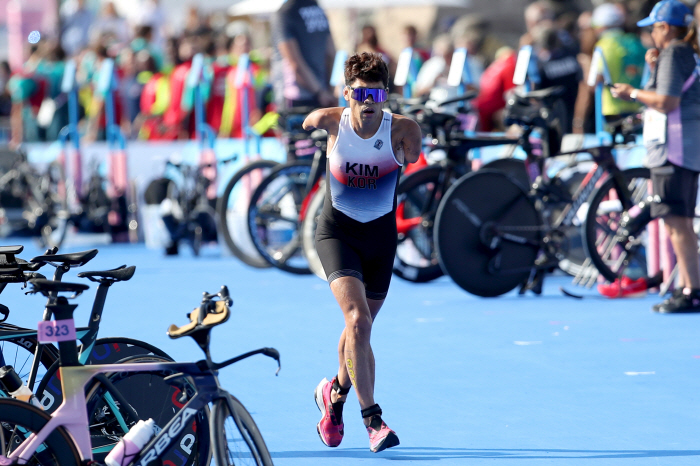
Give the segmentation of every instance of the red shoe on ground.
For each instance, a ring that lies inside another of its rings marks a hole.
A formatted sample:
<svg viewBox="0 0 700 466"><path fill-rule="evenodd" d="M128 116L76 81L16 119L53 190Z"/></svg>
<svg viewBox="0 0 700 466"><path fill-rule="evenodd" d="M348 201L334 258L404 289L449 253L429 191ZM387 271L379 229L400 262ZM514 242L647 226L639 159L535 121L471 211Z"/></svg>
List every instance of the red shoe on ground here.
<svg viewBox="0 0 700 466"><path fill-rule="evenodd" d="M616 279L613 283L607 284L599 284L597 288L600 294L606 297L611 298L644 297L648 289L657 287L663 282L663 274L661 271L653 277L643 277L633 280L629 277L623 275L622 280Z"/></svg>
<svg viewBox="0 0 700 466"><path fill-rule="evenodd" d="M316 403L323 416L317 425L317 431L323 443L329 447L336 447L340 445L344 434L344 425L336 416L333 409L331 401L331 391L333 384L333 379L329 382L325 377L315 389L314 395Z"/></svg>

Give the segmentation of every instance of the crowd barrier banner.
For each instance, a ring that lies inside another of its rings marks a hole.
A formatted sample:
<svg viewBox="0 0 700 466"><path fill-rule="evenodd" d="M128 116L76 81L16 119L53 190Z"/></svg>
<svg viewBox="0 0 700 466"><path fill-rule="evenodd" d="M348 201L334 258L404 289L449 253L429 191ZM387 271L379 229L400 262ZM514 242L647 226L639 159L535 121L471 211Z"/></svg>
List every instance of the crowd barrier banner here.
<svg viewBox="0 0 700 466"><path fill-rule="evenodd" d="M68 112L69 120L68 125L61 129L59 133L59 141L61 145L61 153L58 160L62 167L66 180L72 180L72 189L68 189L66 193L67 186L64 183L58 188L64 191L62 194L70 194L67 198L71 210L75 210L82 195L82 167L80 145L80 137L78 128L79 118L78 95L79 87L76 80L76 62L72 59L66 62L63 77L61 84L61 91L68 95ZM71 143L73 147L71 162L68 162L68 148Z"/></svg>
<svg viewBox="0 0 700 466"><path fill-rule="evenodd" d="M609 86L613 85L607 62L601 49L596 47L593 55L589 75L587 81L588 85L595 88L594 108L595 114L595 128L600 144L612 144L611 135L605 131L605 121L602 106L602 98L604 86Z"/></svg>
<svg viewBox="0 0 700 466"><path fill-rule="evenodd" d="M533 47L528 45L522 47L519 51L516 63L516 67L514 72L513 83L517 86L523 86L525 92L529 92L535 89L535 88L541 81L539 73L537 58L533 53Z"/></svg>
<svg viewBox="0 0 700 466"><path fill-rule="evenodd" d="M413 91L417 76L419 71L417 65L413 59L414 54L414 50L412 47L408 47L403 49L399 56L394 79L394 86L402 87L404 99L413 97Z"/></svg>
<svg viewBox="0 0 700 466"><path fill-rule="evenodd" d="M335 56L329 84L335 89L340 85L340 91L338 97L338 107L345 107L349 105L344 99L342 90L345 84L344 81L344 65L348 58L348 53L343 50L338 50Z"/></svg>

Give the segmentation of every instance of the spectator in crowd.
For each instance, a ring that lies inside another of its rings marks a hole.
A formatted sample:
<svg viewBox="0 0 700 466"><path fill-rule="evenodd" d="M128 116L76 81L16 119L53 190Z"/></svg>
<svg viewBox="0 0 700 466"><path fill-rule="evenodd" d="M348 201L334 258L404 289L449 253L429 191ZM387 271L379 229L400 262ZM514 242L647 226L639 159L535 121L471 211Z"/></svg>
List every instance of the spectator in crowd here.
<svg viewBox="0 0 700 466"><path fill-rule="evenodd" d="M61 44L67 55L72 56L76 55L89 44L89 32L93 23L94 17L93 13L85 7L85 0L69 0L63 4L60 11L61 17Z"/></svg>
<svg viewBox="0 0 700 466"><path fill-rule="evenodd" d="M644 59L646 51L635 34L625 33L622 28L625 23L625 13L623 5L619 4L603 3L594 10L592 17L592 26L598 38L595 47L601 50L613 83L626 83L635 88L640 88L644 65ZM639 104L613 98L608 88L603 90L602 103L602 114L610 119L635 113L639 110Z"/></svg>
<svg viewBox="0 0 700 466"><path fill-rule="evenodd" d="M506 105L506 93L515 87L513 80L517 58L517 54L512 48L504 47L496 55L495 60L484 72L479 83L479 94L472 104L479 114L480 130L485 131L504 130L502 123L502 111Z"/></svg>
<svg viewBox="0 0 700 466"><path fill-rule="evenodd" d="M135 53L145 50L154 60L157 68L160 69L164 66L164 58L160 47L153 41L153 28L149 25L142 25L135 28L134 38L130 44L131 50Z"/></svg>
<svg viewBox="0 0 700 466"><path fill-rule="evenodd" d="M375 27L371 24L367 24L362 27L360 41L356 47L356 53L360 53L364 52L380 54L383 60L388 66L393 60L383 47L380 46Z"/></svg>
<svg viewBox="0 0 700 466"><path fill-rule="evenodd" d="M430 94L434 99L441 100L447 99L451 87L446 85L452 58L454 51L453 43L449 34L443 34L436 37L433 41L433 54L431 58L425 62L420 69L416 79L415 88L415 95L421 95Z"/></svg>
<svg viewBox="0 0 700 466"><path fill-rule="evenodd" d="M121 45L129 43L129 30L128 25L125 19L119 16L114 3L111 1L106 1L102 8L101 14L92 24L90 28L90 36L93 41L98 41L100 37L111 36L116 43Z"/></svg>
<svg viewBox="0 0 700 466"><path fill-rule="evenodd" d="M456 47L467 47L469 54L479 60L482 70L487 67L495 60L496 52L506 45L503 42L490 32L491 26L489 21L479 14L470 14L460 17L454 24L451 30ZM478 76L474 78L478 81Z"/></svg>
<svg viewBox="0 0 700 466"><path fill-rule="evenodd" d="M530 45L534 45L534 38L533 33L537 28L548 27L553 27L555 16L553 7L550 2L543 0L538 0L528 5L524 11L524 15L526 31L520 40L520 46Z"/></svg>
<svg viewBox="0 0 700 466"><path fill-rule="evenodd" d="M408 25L403 28L402 33L402 40L404 47L409 47L413 49L416 54L417 54L421 64L428 60L430 57L430 52L418 46L418 32L415 26L411 25Z"/></svg>
<svg viewBox="0 0 700 466"><path fill-rule="evenodd" d="M572 122L572 131L578 134L591 133L595 132L595 123L593 101L593 97L590 89L586 81L590 69L593 52L597 39L596 34L591 24L592 12L584 12L579 15L577 22L577 32L580 49L577 55L577 59L582 70L582 75L584 79L579 83L579 91L575 106L574 114Z"/></svg>
<svg viewBox="0 0 700 466"><path fill-rule="evenodd" d="M0 61L0 116L6 117L10 116L12 103L9 91L8 84L12 74L8 61Z"/></svg>
<svg viewBox="0 0 700 466"><path fill-rule="evenodd" d="M533 42L533 51L536 55L540 80L539 88L547 88L561 85L565 89L562 99L564 110L561 123L563 133L570 133L572 128L572 121L576 102L579 91L579 85L582 80L582 71L577 59L577 55L573 50L562 43L559 31L552 26L543 25L535 28L531 31Z"/></svg>
<svg viewBox="0 0 700 466"><path fill-rule="evenodd" d="M132 29L137 30L141 27L149 27L152 35L151 41L157 48L162 49L165 44L165 16L163 10L160 6L158 0L141 0L137 8L131 9L128 19Z"/></svg>
<svg viewBox="0 0 700 466"><path fill-rule="evenodd" d="M337 102L329 87L330 75L335 54L335 50L326 16L315 0L287 0L272 17L272 32L274 47L272 59L272 70L277 104L282 109L300 106L333 106Z"/></svg>
<svg viewBox="0 0 700 466"><path fill-rule="evenodd" d="M688 27L689 8L677 0L662 0L654 7L649 16L638 23L640 27L652 27L652 36L655 47L646 52L646 60L653 71L645 89L638 89L626 83L615 83L612 92L614 97L638 102L646 106L648 114L645 120L645 142L647 153L645 164L651 168L653 198L651 216L663 218L678 263L679 275L678 286L671 297L652 308L656 312L669 313L700 312L700 263L698 253L698 239L693 227L700 169L700 82L695 74L696 64L694 53L698 52L697 31L695 25Z"/></svg>

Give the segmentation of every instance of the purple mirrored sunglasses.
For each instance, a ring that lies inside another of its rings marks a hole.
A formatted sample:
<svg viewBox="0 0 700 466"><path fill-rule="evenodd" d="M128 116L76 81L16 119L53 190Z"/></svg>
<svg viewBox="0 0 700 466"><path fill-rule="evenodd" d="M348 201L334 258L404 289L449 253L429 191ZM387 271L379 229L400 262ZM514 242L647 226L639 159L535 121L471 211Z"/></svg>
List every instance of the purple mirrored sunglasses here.
<svg viewBox="0 0 700 466"><path fill-rule="evenodd" d="M350 86L346 86L351 90L351 97L355 100L360 102L364 102L371 95L373 99L376 103L383 102L387 100L387 92L385 89L371 88L360 87L354 88Z"/></svg>

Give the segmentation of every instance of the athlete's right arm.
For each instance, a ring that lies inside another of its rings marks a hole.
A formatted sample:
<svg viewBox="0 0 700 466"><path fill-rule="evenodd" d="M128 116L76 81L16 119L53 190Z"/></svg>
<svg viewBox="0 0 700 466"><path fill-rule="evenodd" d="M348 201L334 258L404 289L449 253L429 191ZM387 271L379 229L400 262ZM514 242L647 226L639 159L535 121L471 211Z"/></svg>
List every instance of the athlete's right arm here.
<svg viewBox="0 0 700 466"><path fill-rule="evenodd" d="M327 131L330 129L337 129L340 115L342 112L342 108L322 108L314 111L307 116L303 123L304 130L311 131L315 129L322 129Z"/></svg>

